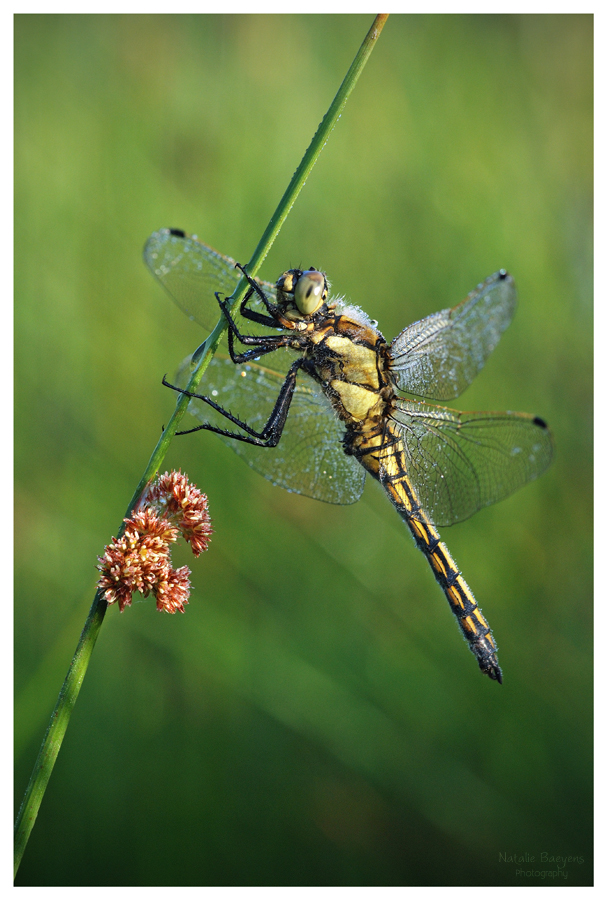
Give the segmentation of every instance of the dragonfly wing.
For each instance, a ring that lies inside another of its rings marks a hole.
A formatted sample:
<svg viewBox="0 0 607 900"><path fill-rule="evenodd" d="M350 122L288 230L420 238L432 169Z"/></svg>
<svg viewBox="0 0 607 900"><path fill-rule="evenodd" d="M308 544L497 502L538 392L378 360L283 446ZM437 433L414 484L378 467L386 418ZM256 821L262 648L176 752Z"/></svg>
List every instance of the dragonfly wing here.
<svg viewBox="0 0 607 900"><path fill-rule="evenodd" d="M163 229L152 234L144 248L144 261L183 312L208 331L214 327L220 317L220 311L215 295L215 291L227 298L232 294L241 277L240 271L235 268L235 260L219 253L209 246L177 230ZM267 282L257 281L271 301L275 301L275 287ZM249 305L250 309L266 312L259 298L253 297ZM245 327L246 334L250 332L251 328Z"/></svg>
<svg viewBox="0 0 607 900"><path fill-rule="evenodd" d="M342 443L344 427L335 414L328 400L313 380L305 373L299 371L296 386L284 431L276 448L259 447L228 438L221 438L254 469L274 484L293 492L334 504L351 504L359 499L364 487L365 471L355 458L344 453ZM275 404L285 374L295 357L286 350L279 350L268 356L268 366L252 363L240 365L216 355L207 369L199 390L259 432L263 429ZM204 402L192 400L188 409L199 421L208 422L217 427L233 431L238 429ZM189 360L185 361L178 376L178 385L185 386L189 376Z"/></svg>
<svg viewBox="0 0 607 900"><path fill-rule="evenodd" d="M391 418L403 441L407 470L423 508L436 525L450 525L467 518L480 509L503 499L544 472L550 463L553 450L552 435L543 420L526 414L510 412L460 412L415 401L397 400Z"/></svg>
<svg viewBox="0 0 607 900"><path fill-rule="evenodd" d="M390 347L391 369L396 385L402 390L419 396L440 400L454 399L468 386L482 368L513 316L516 304L516 291L513 278L502 269L490 277L457 306L431 315L409 326L395 338Z"/></svg>

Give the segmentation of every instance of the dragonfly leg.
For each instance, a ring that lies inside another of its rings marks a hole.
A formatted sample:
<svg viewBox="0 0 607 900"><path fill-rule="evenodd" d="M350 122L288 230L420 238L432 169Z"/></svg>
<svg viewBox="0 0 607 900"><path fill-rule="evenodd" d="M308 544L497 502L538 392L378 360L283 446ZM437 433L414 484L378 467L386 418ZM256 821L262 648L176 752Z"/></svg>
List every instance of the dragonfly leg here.
<svg viewBox="0 0 607 900"><path fill-rule="evenodd" d="M259 337L259 343L254 345L252 349L240 353L236 353L234 347L234 336L232 330L228 330L228 347L231 359L236 364L242 364L260 357L281 348L289 345L289 340L290 336L286 335ZM269 342L267 339L271 337L280 337L281 341Z"/></svg>
<svg viewBox="0 0 607 900"><path fill-rule="evenodd" d="M279 313L279 307L270 302L259 285L247 272L245 267L236 262L236 267L240 270L250 285L250 290L245 297L241 306L241 310L251 297L253 293L257 294L264 304L273 320L272 325L275 325L275 320ZM247 309L246 313L250 313L246 317L251 318L256 314ZM242 315L246 315L244 311Z"/></svg>
<svg viewBox="0 0 607 900"><path fill-rule="evenodd" d="M264 303L271 311L273 315L266 315L250 309L246 305L256 291L250 288L243 300L240 306L240 312L243 317L270 328L277 327L276 317L279 311L275 305L270 303L263 293Z"/></svg>
<svg viewBox="0 0 607 900"><path fill-rule="evenodd" d="M228 340L231 358L234 363L242 363L281 347L288 346L292 339L292 335L241 335L234 321L226 301L224 301L216 294L219 305L228 323ZM234 335L242 345L251 346L257 349L236 355L233 345Z"/></svg>
<svg viewBox="0 0 607 900"><path fill-rule="evenodd" d="M254 322L270 328L274 328L278 327L275 319L253 310L247 309L246 304L247 300L246 296L241 305L240 310L242 316L247 319Z"/></svg>
<svg viewBox="0 0 607 900"><path fill-rule="evenodd" d="M262 325L266 327L278 327L275 318L247 308L247 304L255 292L252 287L250 287L240 305L240 312L243 317ZM220 292L215 292L215 296L225 316L224 302L227 304L230 298L223 302L220 297ZM266 304L270 302L264 297Z"/></svg>
<svg viewBox="0 0 607 900"><path fill-rule="evenodd" d="M297 371L306 363L301 358L294 361L287 374L281 388L275 405L264 428L260 431L256 431L245 422L232 414L207 396L188 391L171 384L163 377L163 384L172 389L193 399L197 399L206 403L229 421L243 430L246 434L241 434L220 428L209 423L205 423L188 430L177 432L178 435L188 434L201 430L206 430L247 443L264 447L276 447L282 435L296 384Z"/></svg>

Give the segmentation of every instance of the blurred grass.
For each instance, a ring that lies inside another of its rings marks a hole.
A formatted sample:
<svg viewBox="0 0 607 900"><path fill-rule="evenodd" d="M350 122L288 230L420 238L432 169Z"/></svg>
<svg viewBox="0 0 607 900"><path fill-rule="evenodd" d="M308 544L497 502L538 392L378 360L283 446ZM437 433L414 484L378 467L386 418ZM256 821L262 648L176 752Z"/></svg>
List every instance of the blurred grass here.
<svg viewBox="0 0 607 900"><path fill-rule="evenodd" d="M208 495L216 531L210 551L191 565L195 589L185 617L161 616L143 599L122 616L110 610L18 878L21 885L289 885L538 884L499 859L499 852L583 856L568 868L568 884L591 884L592 312L592 17L591 16L392 16L352 98L260 274L271 281L289 265L314 265L327 271L335 287L376 317L388 339L417 318L460 301L476 283L503 265L517 280L520 302L516 319L460 408L516 408L542 415L553 428L557 450L553 467L538 483L444 535L495 631L506 678L502 689L481 676L423 559L374 485L354 507L330 507L275 489L209 434L175 441L167 464L185 470ZM15 20L16 750L16 795L20 802L44 729L93 595L96 557L117 526L174 400L159 384L199 342L201 334L167 299L142 265L141 249L149 233L161 226L183 227L236 259L247 260L371 22L365 16L17 16Z"/></svg>

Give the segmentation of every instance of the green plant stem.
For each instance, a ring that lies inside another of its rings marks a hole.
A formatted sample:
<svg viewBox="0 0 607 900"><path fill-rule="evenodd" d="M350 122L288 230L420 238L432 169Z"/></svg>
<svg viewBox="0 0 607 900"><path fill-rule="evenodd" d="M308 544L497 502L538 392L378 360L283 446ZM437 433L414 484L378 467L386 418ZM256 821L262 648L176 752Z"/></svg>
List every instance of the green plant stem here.
<svg viewBox="0 0 607 900"><path fill-rule="evenodd" d="M99 590L95 597L41 746L15 825L15 871L16 875L66 731L108 605ZM376 17L334 99L317 130L259 242L246 268L249 275L254 276L263 262L339 117L385 24L388 14L381 14ZM145 471L128 506L125 518L129 516L146 486L157 473L163 462L170 443L187 408L190 398L180 393L170 420L151 456ZM195 391L218 345L227 324L223 317L195 356L196 364L187 387L188 391ZM231 307L240 302L246 292L247 280L242 277L230 301ZM123 534L124 521L118 535Z"/></svg>

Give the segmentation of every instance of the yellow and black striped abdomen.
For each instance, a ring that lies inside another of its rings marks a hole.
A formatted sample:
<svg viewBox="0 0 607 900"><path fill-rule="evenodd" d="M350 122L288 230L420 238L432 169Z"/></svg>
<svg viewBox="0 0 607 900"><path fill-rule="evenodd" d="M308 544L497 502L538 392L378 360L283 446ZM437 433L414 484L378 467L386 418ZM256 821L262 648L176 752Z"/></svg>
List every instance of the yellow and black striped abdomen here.
<svg viewBox="0 0 607 900"><path fill-rule="evenodd" d="M443 590L462 632L477 660L481 671L493 679L502 682L502 674L497 657L497 647L489 626L477 604L474 595L459 571L445 544L421 507L406 470L404 453L401 440L390 431L380 437L379 429L371 436L359 436L355 452L363 466L380 481L392 503L408 526L418 547L425 555L439 584Z"/></svg>

